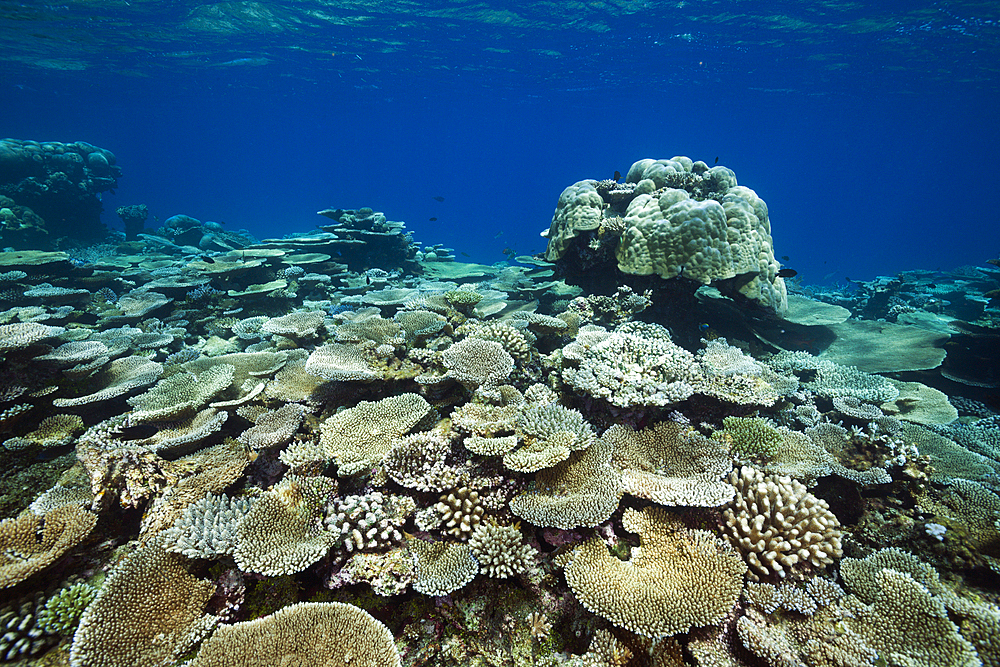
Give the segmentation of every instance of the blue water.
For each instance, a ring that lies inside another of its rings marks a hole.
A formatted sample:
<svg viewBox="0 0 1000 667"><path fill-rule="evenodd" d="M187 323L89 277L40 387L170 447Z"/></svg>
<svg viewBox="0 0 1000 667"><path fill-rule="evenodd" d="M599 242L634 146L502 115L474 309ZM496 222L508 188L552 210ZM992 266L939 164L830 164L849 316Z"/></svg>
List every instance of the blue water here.
<svg viewBox="0 0 1000 667"><path fill-rule="evenodd" d="M87 142L114 151L124 172L116 193L104 193L104 223L119 228L115 207L144 202L160 221L179 212L269 238L314 227L319 209L369 206L405 223L419 241L454 247L463 261L500 262L507 248L521 254L539 251L561 189L583 178L608 178L640 159L680 155L725 165L768 203L776 253L811 283L868 278L914 268L945 269L998 257L1000 242L993 193L999 180L1000 4L981 2L889 3L607 2L570 3L405 2L114 2L0 3L0 135L21 139Z"/></svg>

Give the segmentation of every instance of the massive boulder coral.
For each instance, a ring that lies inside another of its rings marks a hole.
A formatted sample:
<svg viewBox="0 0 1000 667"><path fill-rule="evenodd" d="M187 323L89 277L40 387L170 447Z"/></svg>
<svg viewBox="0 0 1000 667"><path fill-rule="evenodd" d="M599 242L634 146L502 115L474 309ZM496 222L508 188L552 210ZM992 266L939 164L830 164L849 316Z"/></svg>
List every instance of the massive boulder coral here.
<svg viewBox="0 0 1000 667"><path fill-rule="evenodd" d="M44 225L30 236L7 232L6 225L0 226L0 241L5 246L15 244L21 249L38 248L29 244L42 242L52 248L60 237L94 241L101 238L108 232L100 220L102 206L99 194L116 187L121 171L112 152L81 141L68 143L2 139L0 143L0 194L14 202L4 207L15 212L27 210L44 220Z"/></svg>
<svg viewBox="0 0 1000 667"><path fill-rule="evenodd" d="M787 309L787 292L774 255L767 206L753 190L738 185L734 172L722 166L712 167L679 155L668 160L640 159L629 169L625 183L581 181L566 189L561 195L549 231L546 259L557 262L578 247L585 264L603 258L605 249L612 245L618 270L626 274L657 275L664 279L684 277L707 285L715 281L733 281L733 291L780 315Z"/></svg>

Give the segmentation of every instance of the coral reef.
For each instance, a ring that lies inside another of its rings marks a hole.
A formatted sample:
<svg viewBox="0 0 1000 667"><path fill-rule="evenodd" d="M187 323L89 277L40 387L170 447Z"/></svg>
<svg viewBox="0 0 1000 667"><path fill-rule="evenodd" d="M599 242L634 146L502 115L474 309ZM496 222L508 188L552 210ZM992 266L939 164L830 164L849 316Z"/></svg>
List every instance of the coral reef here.
<svg viewBox="0 0 1000 667"><path fill-rule="evenodd" d="M2 253L0 331L0 521L1 656L29 664L114 665L314 664L431 665L673 665L996 664L1000 590L1000 439L990 389L949 379L977 375L957 361L900 378L853 342L875 334L840 311L883 313L870 293L865 308L830 308L796 294L786 321L765 204L727 169L679 158L636 163L625 182L581 182L563 192L549 232L551 265L538 258L492 266L462 264L444 246L422 246L399 224L370 209L327 211L337 225L264 242L182 215L124 244L80 249L78 256L23 250ZM822 329L809 351L786 342ZM566 279L601 285L585 294ZM894 327L912 326L900 306Z"/></svg>

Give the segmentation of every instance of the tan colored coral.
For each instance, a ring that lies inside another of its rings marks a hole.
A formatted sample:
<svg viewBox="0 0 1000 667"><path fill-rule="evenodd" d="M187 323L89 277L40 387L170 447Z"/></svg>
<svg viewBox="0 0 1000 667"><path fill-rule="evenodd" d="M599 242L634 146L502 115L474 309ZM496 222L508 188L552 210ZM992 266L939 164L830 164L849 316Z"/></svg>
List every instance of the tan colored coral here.
<svg viewBox="0 0 1000 667"><path fill-rule="evenodd" d="M933 593L941 593L942 589L937 571L931 566L904 550L894 547L874 551L863 559L845 558L840 562L840 573L848 589L865 603L872 603L881 595L882 590L877 581L877 575L885 568L905 573Z"/></svg>
<svg viewBox="0 0 1000 667"><path fill-rule="evenodd" d="M591 611L609 620L615 625L642 636L655 638L686 632L692 628L719 623L734 607L741 592L746 565L731 547L707 531L686 529L663 508L647 507L641 512L628 508L623 515L622 524L625 529L640 536L641 547L633 551L631 560L623 561L611 554L601 538L592 538L576 548L565 570L567 582L580 602Z"/></svg>
<svg viewBox="0 0 1000 667"><path fill-rule="evenodd" d="M276 373L271 381L267 382L263 395L268 399L293 402L304 402L315 403L322 400L322 392L321 388L327 381L323 378L307 372L305 368L307 354L306 357L290 359L283 368ZM291 350L290 356L296 352Z"/></svg>
<svg viewBox="0 0 1000 667"><path fill-rule="evenodd" d="M593 443L596 437L591 427L584 419L581 413L554 402L550 403L531 403L519 414L516 431L522 446L518 449L505 453L503 459L506 468L521 472L532 472L553 466L569 457L571 452L585 449Z"/></svg>
<svg viewBox="0 0 1000 667"><path fill-rule="evenodd" d="M534 485L528 490L510 501L510 509L514 514L536 526L561 528L567 530L580 527L595 527L610 517L617 508L622 495L621 474L611 463L612 444L599 438L592 446L585 450L574 453L566 460L536 473Z"/></svg>
<svg viewBox="0 0 1000 667"><path fill-rule="evenodd" d="M406 393L388 397L376 402L363 401L354 407L338 413L326 419L321 426L321 437L318 444L308 442L292 444L281 453L281 460L292 467L308 462L333 459L338 465L338 474L345 476L355 475L381 462L403 436L407 434L432 414L432 407L418 394Z"/></svg>
<svg viewBox="0 0 1000 667"><path fill-rule="evenodd" d="M474 402L470 402L458 407L452 412L451 419L456 428L467 433L486 438L494 438L513 434L519 417L524 407L523 397L518 394L510 400L505 400L496 405ZM498 448L501 443L494 443Z"/></svg>
<svg viewBox="0 0 1000 667"><path fill-rule="evenodd" d="M950 480L945 488L938 492L928 488L922 492L917 501L921 510L934 516L934 521L962 535L979 551L992 553L1000 542L1000 525L997 520L1000 515L1000 497L983 484L970 480L955 478Z"/></svg>
<svg viewBox="0 0 1000 667"><path fill-rule="evenodd" d="M302 406L294 403L287 403L279 408L265 412L258 417L255 425L245 431L239 436L239 440L254 450L287 444L296 432L301 424L306 411Z"/></svg>
<svg viewBox="0 0 1000 667"><path fill-rule="evenodd" d="M100 386L98 390L89 394L71 398L57 398L52 401L55 407L72 407L94 403L118 397L136 389L153 385L163 372L163 366L142 356L132 356L112 360L109 365L98 373L94 380L87 383L87 387Z"/></svg>
<svg viewBox="0 0 1000 667"><path fill-rule="evenodd" d="M492 321L486 322L474 321L474 324L470 323L459 328L459 332L463 331L463 328L467 328L471 337L494 341L502 345L505 350L515 359L522 364L526 363L530 360L532 352L531 344L523 332L504 322Z"/></svg>
<svg viewBox="0 0 1000 667"><path fill-rule="evenodd" d="M798 481L787 477L767 476L757 470L746 466L731 473L728 481L738 490L733 503L724 513L726 537L743 555L751 567L750 576L754 579L787 576L795 567L822 568L842 555L840 523L825 501L815 497Z"/></svg>
<svg viewBox="0 0 1000 667"><path fill-rule="evenodd" d="M428 596L443 596L463 587L475 577L479 570L478 564L471 552L469 545L462 543L451 543L438 541L432 542L414 538L406 544L413 560L415 572L414 590Z"/></svg>
<svg viewBox="0 0 1000 667"><path fill-rule="evenodd" d="M215 590L214 583L194 578L185 568L187 559L183 556L166 552L159 544L151 542L131 553L115 566L95 599L84 612L70 650L70 666L75 667L151 667L172 663L210 632L217 621L216 617L202 612Z"/></svg>
<svg viewBox="0 0 1000 667"><path fill-rule="evenodd" d="M396 322L382 318L378 313L378 308L355 311L354 316L345 323L337 327L335 333L337 342L360 343L366 341L371 341L378 345L386 344L397 345L403 344L405 340L405 334L403 328Z"/></svg>
<svg viewBox="0 0 1000 667"><path fill-rule="evenodd" d="M401 663L392 634L387 627L362 609L346 603L295 603L265 617L220 627L203 644L197 656L189 663L189 667L263 667L321 665L325 667L399 667Z"/></svg>
<svg viewBox="0 0 1000 667"><path fill-rule="evenodd" d="M945 605L910 575L893 569L882 569L875 575L875 583L878 593L871 605L849 598L844 602L851 615L844 619L844 624L860 636L890 664L912 667L979 667L982 663L972 645L959 632L958 627L950 620Z"/></svg>
<svg viewBox="0 0 1000 667"><path fill-rule="evenodd" d="M447 371L447 375L471 390L481 389L489 395L495 394L499 384L506 380L515 367L514 360L504 349L500 343L478 338L467 338L453 344L442 353L442 361Z"/></svg>
<svg viewBox="0 0 1000 667"><path fill-rule="evenodd" d="M173 524L185 508L210 493L220 493L242 476L245 469L250 462L248 448L237 440L227 438L223 443L197 451L172 462L163 462L173 481L155 498L145 512L139 532L150 537Z"/></svg>
<svg viewBox="0 0 1000 667"><path fill-rule="evenodd" d="M231 385L235 372L234 367L227 364L220 364L209 368L198 374L188 372L175 374L165 378L147 392L128 399L128 403L134 408L129 420L134 424L175 419L189 415L203 407L216 395L223 391Z"/></svg>
<svg viewBox="0 0 1000 667"><path fill-rule="evenodd" d="M261 332L268 335L275 334L296 339L312 338L316 336L319 329L323 326L325 315L324 311L296 311L283 316L268 319L260 327Z"/></svg>
<svg viewBox="0 0 1000 667"><path fill-rule="evenodd" d="M332 343L317 347L310 355L305 365L305 372L329 380L340 382L359 381L364 382L378 379L383 375L370 364L360 348L354 344Z"/></svg>
<svg viewBox="0 0 1000 667"><path fill-rule="evenodd" d="M503 579L528 571L532 567L537 556L537 551L523 540L520 530L515 526L499 525L493 522L481 523L473 533L469 543L472 553L479 563L481 571L489 577Z"/></svg>
<svg viewBox="0 0 1000 667"><path fill-rule="evenodd" d="M729 502L736 492L733 486L722 479L733 469L729 454L717 442L702 436L685 425L667 420L638 432L628 426L615 424L601 436L614 445L613 462L622 470L622 483L625 493L666 505L717 507Z"/></svg>
<svg viewBox="0 0 1000 667"><path fill-rule="evenodd" d="M466 487L462 487L440 497L435 509L441 516L445 532L462 539L468 539L480 524L485 509L480 503L479 493Z"/></svg>
<svg viewBox="0 0 1000 667"><path fill-rule="evenodd" d="M403 486L425 492L439 492L456 487L460 482L463 470L448 464L446 460L453 450L450 439L440 434L428 432L421 432L404 437L391 451L384 460L386 472L394 481Z"/></svg>
<svg viewBox="0 0 1000 667"><path fill-rule="evenodd" d="M73 442L76 436L85 430L82 418L77 415L61 414L46 416L36 429L17 439L25 442L23 443L45 448L65 446ZM8 449L15 449L11 445L11 439L3 444Z"/></svg>
<svg viewBox="0 0 1000 667"><path fill-rule="evenodd" d="M7 352L13 350L26 348L36 342L53 337L65 332L65 328L45 325L35 322L20 322L0 325L0 352Z"/></svg>
<svg viewBox="0 0 1000 667"><path fill-rule="evenodd" d="M835 665L839 667L870 667L878 662L879 654L867 644L863 636L839 623L841 610L821 611L814 616L805 617L786 614L766 616L754 608L748 608L736 623L737 633L744 647L768 665Z"/></svg>
<svg viewBox="0 0 1000 667"><path fill-rule="evenodd" d="M76 546L84 540L97 523L97 516L76 504L68 504L53 509L42 517L29 510L25 510L18 517L0 520L0 589L11 587L53 563L68 550Z"/></svg>
<svg viewBox="0 0 1000 667"><path fill-rule="evenodd" d="M324 528L320 520L325 503L336 490L336 481L323 477L302 478L291 474L270 490L257 499L237 528L237 538L233 556L241 570L269 576L298 573L324 556L337 541L338 535Z"/></svg>

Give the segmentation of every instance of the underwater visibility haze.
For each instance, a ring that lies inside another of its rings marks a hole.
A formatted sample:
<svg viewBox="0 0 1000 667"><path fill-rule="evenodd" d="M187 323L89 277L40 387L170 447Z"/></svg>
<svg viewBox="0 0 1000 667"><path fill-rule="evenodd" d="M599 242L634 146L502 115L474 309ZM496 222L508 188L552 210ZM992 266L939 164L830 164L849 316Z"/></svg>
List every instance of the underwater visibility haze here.
<svg viewBox="0 0 1000 667"><path fill-rule="evenodd" d="M1000 178L1000 8L994 2L758 2L707 0L497 3L480 2L54 0L0 3L0 662L91 667L264 665L953 666L1000 666L1000 236L993 193Z"/></svg>

